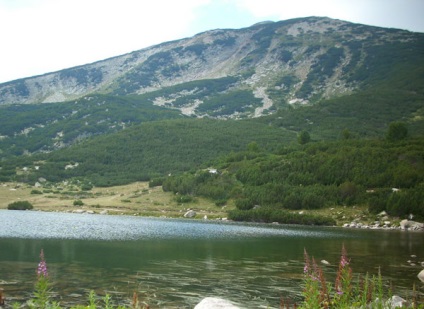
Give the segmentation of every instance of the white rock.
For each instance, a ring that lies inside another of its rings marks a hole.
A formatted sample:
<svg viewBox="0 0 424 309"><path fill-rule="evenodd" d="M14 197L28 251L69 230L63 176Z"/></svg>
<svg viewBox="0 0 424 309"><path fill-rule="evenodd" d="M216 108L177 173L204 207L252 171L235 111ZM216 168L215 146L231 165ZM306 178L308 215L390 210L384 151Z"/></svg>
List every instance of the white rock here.
<svg viewBox="0 0 424 309"><path fill-rule="evenodd" d="M394 308L405 307L403 306L407 304L407 301L404 299L396 295L393 295L390 300L390 308Z"/></svg>
<svg viewBox="0 0 424 309"><path fill-rule="evenodd" d="M321 263L326 265L330 265L330 263L329 262L325 260L321 260Z"/></svg>
<svg viewBox="0 0 424 309"><path fill-rule="evenodd" d="M418 277L420 281L424 283L424 269L416 276Z"/></svg>
<svg viewBox="0 0 424 309"><path fill-rule="evenodd" d="M196 309L238 309L240 308L236 306L229 301L224 299L212 297L206 297L199 303L193 308Z"/></svg>
<svg viewBox="0 0 424 309"><path fill-rule="evenodd" d="M196 212L192 210L190 210L188 211L184 214L185 219L186 218L191 218L196 216Z"/></svg>

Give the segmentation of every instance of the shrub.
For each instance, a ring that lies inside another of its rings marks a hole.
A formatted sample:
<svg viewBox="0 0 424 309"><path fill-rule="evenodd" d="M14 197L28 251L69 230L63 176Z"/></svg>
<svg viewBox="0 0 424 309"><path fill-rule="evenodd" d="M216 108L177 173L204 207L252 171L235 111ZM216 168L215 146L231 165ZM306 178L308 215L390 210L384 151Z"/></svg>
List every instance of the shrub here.
<svg viewBox="0 0 424 309"><path fill-rule="evenodd" d="M194 201L194 198L192 196L186 195L177 195L175 198L176 202L179 203L189 203Z"/></svg>
<svg viewBox="0 0 424 309"><path fill-rule="evenodd" d="M225 199L222 199L215 201L215 205L218 206L225 206L227 204L227 200Z"/></svg>
<svg viewBox="0 0 424 309"><path fill-rule="evenodd" d="M83 206L84 204L82 200L74 200L73 205L76 206Z"/></svg>
<svg viewBox="0 0 424 309"><path fill-rule="evenodd" d="M28 210L33 209L33 205L30 202L26 201L18 201L11 203L8 205L8 209L11 210Z"/></svg>
<svg viewBox="0 0 424 309"><path fill-rule="evenodd" d="M35 189L34 189L32 190L31 190L30 194L42 194L44 193L39 190Z"/></svg>
<svg viewBox="0 0 424 309"><path fill-rule="evenodd" d="M90 191L93 187L93 185L87 183L83 183L85 184L82 184L81 189L83 191Z"/></svg>

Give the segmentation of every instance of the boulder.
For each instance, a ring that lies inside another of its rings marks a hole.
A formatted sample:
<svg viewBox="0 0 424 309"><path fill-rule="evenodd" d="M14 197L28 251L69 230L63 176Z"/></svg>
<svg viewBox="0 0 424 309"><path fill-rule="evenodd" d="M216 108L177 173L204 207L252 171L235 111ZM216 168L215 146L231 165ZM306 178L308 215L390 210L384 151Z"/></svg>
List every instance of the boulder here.
<svg viewBox="0 0 424 309"><path fill-rule="evenodd" d="M424 228L424 224L419 222L412 221L407 219L405 219L400 222L400 227L402 230L406 229L419 230Z"/></svg>
<svg viewBox="0 0 424 309"><path fill-rule="evenodd" d="M206 297L193 308L196 309L239 309L239 308L229 301L224 299L212 297Z"/></svg>
<svg viewBox="0 0 424 309"><path fill-rule="evenodd" d="M421 271L417 276L418 277L420 281L424 283L424 269L422 270Z"/></svg>
<svg viewBox="0 0 424 309"><path fill-rule="evenodd" d="M406 307L407 305L407 301L404 299L396 295L393 295L390 300L389 303L389 308L399 308Z"/></svg>
<svg viewBox="0 0 424 309"><path fill-rule="evenodd" d="M186 218L191 218L196 216L196 212L192 210L190 210L188 211L184 214L185 219Z"/></svg>

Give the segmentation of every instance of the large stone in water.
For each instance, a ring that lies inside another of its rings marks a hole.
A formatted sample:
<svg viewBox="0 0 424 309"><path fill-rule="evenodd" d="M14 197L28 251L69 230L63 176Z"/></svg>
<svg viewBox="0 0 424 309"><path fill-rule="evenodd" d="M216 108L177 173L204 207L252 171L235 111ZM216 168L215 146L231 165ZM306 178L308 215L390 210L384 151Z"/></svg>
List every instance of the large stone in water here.
<svg viewBox="0 0 424 309"><path fill-rule="evenodd" d="M206 297L199 303L193 308L196 309L240 309L240 308L236 306L229 301L224 299L212 297Z"/></svg>
<svg viewBox="0 0 424 309"><path fill-rule="evenodd" d="M417 276L421 282L424 282L424 269L422 270L421 271Z"/></svg>

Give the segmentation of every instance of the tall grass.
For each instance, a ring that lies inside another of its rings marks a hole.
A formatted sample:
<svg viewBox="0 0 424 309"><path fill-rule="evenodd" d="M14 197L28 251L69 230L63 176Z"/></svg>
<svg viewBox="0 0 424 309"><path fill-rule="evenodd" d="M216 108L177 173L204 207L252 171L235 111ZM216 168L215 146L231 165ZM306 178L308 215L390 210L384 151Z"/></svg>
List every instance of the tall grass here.
<svg viewBox="0 0 424 309"><path fill-rule="evenodd" d="M364 276L359 276L358 280L354 280L352 271L345 247L343 246L336 276L334 284L327 282L321 267L319 267L314 258L310 258L306 250L304 252L305 265L304 268L304 287L302 293L304 300L298 307L294 306L293 308L306 309L331 309L363 308L382 309L395 308L391 302L392 296L391 290L384 286L380 270L377 275L371 277L367 274ZM413 298L408 304L404 303L402 308L424 308L424 304L420 304L414 288ZM281 308L290 308L282 303Z"/></svg>

